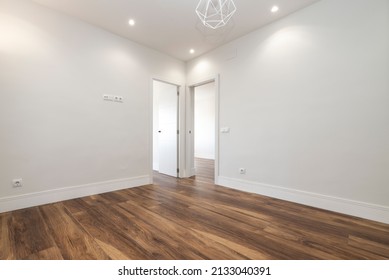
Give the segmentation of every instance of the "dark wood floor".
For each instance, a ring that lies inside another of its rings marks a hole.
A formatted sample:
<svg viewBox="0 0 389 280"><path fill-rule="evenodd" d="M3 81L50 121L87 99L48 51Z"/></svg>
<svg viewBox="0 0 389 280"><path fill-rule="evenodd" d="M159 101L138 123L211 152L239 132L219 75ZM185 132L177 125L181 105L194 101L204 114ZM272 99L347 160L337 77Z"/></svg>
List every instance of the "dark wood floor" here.
<svg viewBox="0 0 389 280"><path fill-rule="evenodd" d="M211 159L195 158L195 163L196 175L194 179L199 182L201 182L214 183L215 179L214 173L215 163L214 165L214 160Z"/></svg>
<svg viewBox="0 0 389 280"><path fill-rule="evenodd" d="M218 186L207 182L209 176L198 174L198 179L178 179L156 174L154 185L145 186L22 210L0 214L0 259L389 259L389 225L351 217L266 197L242 192Z"/></svg>

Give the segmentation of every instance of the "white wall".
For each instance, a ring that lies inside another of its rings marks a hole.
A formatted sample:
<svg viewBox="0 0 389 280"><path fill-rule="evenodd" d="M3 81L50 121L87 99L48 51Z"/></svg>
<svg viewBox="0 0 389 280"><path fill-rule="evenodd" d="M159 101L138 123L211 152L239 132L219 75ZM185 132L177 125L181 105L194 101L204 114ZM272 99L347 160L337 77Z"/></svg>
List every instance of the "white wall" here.
<svg viewBox="0 0 389 280"><path fill-rule="evenodd" d="M324 0L263 28L188 63L187 70L187 84L220 73L220 127L231 127L230 134L220 134L220 174L219 183L225 185L372 219L389 222L389 21L389 0L366 1L362 0ZM238 170L241 166L247 169L247 175L240 175Z"/></svg>
<svg viewBox="0 0 389 280"><path fill-rule="evenodd" d="M185 79L185 64L177 60L114 35L77 20L26 1L14 0L0 0L0 174L0 211L7 210L120 188L150 183L151 136L151 77L158 77L183 83ZM102 94L120 95L124 97L124 103L102 101ZM13 190L10 181L15 178L23 178L24 187Z"/></svg>

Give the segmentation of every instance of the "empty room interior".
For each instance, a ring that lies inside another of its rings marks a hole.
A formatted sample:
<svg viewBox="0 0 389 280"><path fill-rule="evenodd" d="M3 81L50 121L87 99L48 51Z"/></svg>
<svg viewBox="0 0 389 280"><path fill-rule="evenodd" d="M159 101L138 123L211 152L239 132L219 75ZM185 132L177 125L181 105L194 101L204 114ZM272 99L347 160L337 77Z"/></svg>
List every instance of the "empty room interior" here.
<svg viewBox="0 0 389 280"><path fill-rule="evenodd" d="M0 260L110 260L228 260L374 260L389 259L389 0L237 0L233 1L191 0L151 1L133 0L0 0Z"/></svg>

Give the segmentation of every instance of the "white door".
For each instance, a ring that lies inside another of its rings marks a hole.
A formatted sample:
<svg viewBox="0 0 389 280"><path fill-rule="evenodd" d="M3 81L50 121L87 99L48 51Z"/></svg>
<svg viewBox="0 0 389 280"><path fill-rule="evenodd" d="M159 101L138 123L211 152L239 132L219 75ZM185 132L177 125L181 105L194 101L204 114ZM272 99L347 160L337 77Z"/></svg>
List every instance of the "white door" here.
<svg viewBox="0 0 389 280"><path fill-rule="evenodd" d="M177 86L157 81L154 81L153 90L154 96L156 93L158 101L156 105L158 112L154 112L158 114L158 124L153 127L157 130L157 139L158 167L160 173L176 177L178 173L178 101Z"/></svg>

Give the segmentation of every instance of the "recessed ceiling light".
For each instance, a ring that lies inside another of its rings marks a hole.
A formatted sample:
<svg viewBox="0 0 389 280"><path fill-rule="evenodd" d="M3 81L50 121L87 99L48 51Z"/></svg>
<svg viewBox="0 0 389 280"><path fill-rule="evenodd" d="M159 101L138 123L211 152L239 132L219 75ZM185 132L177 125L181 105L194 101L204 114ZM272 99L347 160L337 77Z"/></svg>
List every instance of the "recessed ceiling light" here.
<svg viewBox="0 0 389 280"><path fill-rule="evenodd" d="M278 12L279 11L279 7L278 6L274 6L271 8L271 12L274 13Z"/></svg>
<svg viewBox="0 0 389 280"><path fill-rule="evenodd" d="M130 26L134 26L135 24L135 20L131 19L130 19L128 23L129 23Z"/></svg>
<svg viewBox="0 0 389 280"><path fill-rule="evenodd" d="M190 52L192 54L196 53L195 52L195 50L194 49L190 49L189 53Z"/></svg>

